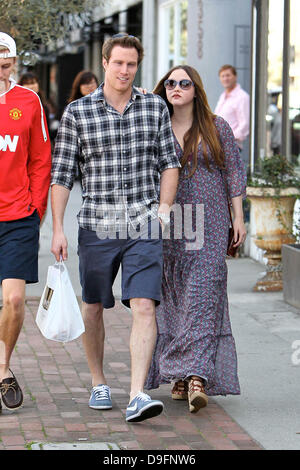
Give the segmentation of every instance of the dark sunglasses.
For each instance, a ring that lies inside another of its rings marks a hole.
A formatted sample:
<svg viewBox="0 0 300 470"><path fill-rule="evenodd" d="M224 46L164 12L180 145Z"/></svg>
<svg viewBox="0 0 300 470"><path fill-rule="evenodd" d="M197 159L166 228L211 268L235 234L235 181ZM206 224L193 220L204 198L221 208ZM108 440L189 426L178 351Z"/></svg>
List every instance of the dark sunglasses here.
<svg viewBox="0 0 300 470"><path fill-rule="evenodd" d="M182 90L187 90L191 88L194 84L191 80L185 79L178 81L177 81L173 79L168 79L164 81L164 87L169 90L174 90L177 85L177 83Z"/></svg>

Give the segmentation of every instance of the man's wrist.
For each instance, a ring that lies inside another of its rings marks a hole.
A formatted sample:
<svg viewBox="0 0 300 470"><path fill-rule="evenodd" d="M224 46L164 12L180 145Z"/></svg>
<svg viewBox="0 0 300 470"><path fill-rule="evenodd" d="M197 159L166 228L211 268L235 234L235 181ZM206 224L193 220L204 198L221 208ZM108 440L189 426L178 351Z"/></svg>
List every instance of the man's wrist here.
<svg viewBox="0 0 300 470"><path fill-rule="evenodd" d="M53 234L55 235L59 235L64 234L63 224L62 226L61 224L55 225L54 223L53 228Z"/></svg>

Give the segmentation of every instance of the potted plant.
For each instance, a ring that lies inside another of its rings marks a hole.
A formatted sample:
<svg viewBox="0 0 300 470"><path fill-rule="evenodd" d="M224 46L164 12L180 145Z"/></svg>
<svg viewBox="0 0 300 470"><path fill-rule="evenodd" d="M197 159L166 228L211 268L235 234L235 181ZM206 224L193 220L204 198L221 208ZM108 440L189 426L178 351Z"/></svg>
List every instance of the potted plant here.
<svg viewBox="0 0 300 470"><path fill-rule="evenodd" d="M278 155L277 155L258 160L258 170L248 179L247 196L250 201L252 208L252 213L255 219L256 229L256 233L254 241L257 246L265 251L264 256L268 259L266 275L255 284L254 291L275 291L282 290L283 286L282 265L281 261L282 259L281 248L283 244L295 244L296 238L293 232L293 216L295 201L300 195L300 178L296 173L295 168L284 156Z"/></svg>

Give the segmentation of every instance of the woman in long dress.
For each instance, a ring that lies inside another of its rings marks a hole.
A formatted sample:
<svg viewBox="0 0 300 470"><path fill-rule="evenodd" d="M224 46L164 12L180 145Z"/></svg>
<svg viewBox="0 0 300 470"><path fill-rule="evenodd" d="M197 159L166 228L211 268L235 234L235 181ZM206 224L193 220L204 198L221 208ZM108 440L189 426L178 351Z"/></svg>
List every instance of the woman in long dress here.
<svg viewBox="0 0 300 470"><path fill-rule="evenodd" d="M178 227L173 228L178 218L171 213L170 236L164 240L164 267L162 287L162 299L157 311L158 337L145 388L150 389L156 388L161 384L173 382L172 398L188 400L190 412L196 412L207 404L209 395L240 394L235 343L232 334L228 310L226 253L230 220L229 215L227 193L233 210L234 241L237 246L244 242L246 234L243 218L242 200L246 189L246 174L232 130L224 119L213 114L209 107L201 79L197 71L189 66L179 66L170 70L160 81L154 91L166 101L170 112L176 150L182 165L175 206L182 211L182 236L178 237ZM187 207L193 207L192 222L193 233L203 225L203 242L193 246L189 243L184 224L188 220ZM197 216L196 207L204 209L204 220Z"/></svg>

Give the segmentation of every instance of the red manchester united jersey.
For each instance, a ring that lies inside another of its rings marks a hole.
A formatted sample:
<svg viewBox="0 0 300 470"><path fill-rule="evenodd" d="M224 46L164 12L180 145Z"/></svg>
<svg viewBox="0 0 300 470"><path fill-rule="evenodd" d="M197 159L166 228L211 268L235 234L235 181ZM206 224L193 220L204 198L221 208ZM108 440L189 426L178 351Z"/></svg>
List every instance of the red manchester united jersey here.
<svg viewBox="0 0 300 470"><path fill-rule="evenodd" d="M36 208L41 219L47 207L47 197L50 183L51 161L51 148L47 126L41 101L36 93L12 82L10 89L6 93L0 94L0 221L8 221L23 218L32 214Z"/></svg>

